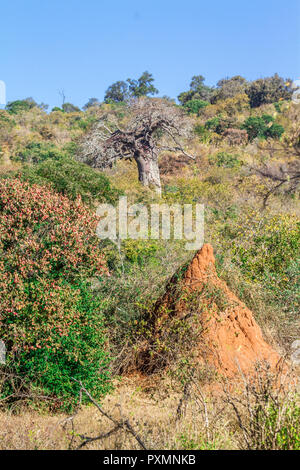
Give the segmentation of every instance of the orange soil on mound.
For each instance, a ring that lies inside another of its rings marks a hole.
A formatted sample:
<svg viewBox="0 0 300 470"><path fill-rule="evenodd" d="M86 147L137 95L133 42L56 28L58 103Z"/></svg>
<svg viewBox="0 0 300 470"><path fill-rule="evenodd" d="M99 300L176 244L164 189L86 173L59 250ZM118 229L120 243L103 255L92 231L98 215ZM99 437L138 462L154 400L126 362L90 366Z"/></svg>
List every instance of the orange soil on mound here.
<svg viewBox="0 0 300 470"><path fill-rule="evenodd" d="M255 320L252 312L236 296L218 276L216 272L212 246L206 243L194 257L184 273L178 277L178 273L173 276L167 285L165 294L157 301L154 311L153 320L154 336L158 338L167 322L168 318L175 318L182 319L188 314L190 307L187 297L192 294L197 299L199 307L196 313L197 320L201 325L201 341L194 347L199 361L213 365L222 376L233 377L240 369L246 374L250 374L253 370L255 363L266 359L273 369L281 358L263 338L261 330ZM202 294L208 286L212 294L207 296ZM222 297L221 308L216 299L216 292L218 297ZM176 291L183 294L174 296L174 286L176 287Z"/></svg>

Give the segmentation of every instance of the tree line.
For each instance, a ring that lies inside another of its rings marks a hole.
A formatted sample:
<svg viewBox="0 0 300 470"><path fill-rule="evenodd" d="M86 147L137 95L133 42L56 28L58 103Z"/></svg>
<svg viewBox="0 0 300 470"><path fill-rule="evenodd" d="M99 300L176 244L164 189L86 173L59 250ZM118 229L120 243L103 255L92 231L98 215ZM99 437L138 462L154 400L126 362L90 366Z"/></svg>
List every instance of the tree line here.
<svg viewBox="0 0 300 470"><path fill-rule="evenodd" d="M203 107L209 104L214 104L221 100L232 98L238 95L244 94L248 97L251 108L255 108L265 104L277 102L281 100L287 100L291 98L293 91L291 78L284 79L276 73L270 77L260 78L253 81L248 81L240 75L224 78L218 81L216 85L211 87L205 84L205 77L202 75L196 75L192 77L188 90L181 92L178 96L178 102L192 112L196 112ZM104 98L105 103L125 103L134 98L157 95L160 91L153 85L155 80L152 74L145 70L139 78L135 79L129 78L125 81L120 80L115 82L109 86L105 93ZM13 114L29 110L36 107L46 111L49 106L43 103L39 104L31 97L28 98L9 102L6 106L6 110ZM61 107L54 107L51 111L59 111L68 113L81 111L79 107L69 102L65 102L65 97L63 94L63 101ZM91 97L82 109L86 110L92 107L101 105L101 101L97 98ZM164 96L164 98L170 101L175 101L168 97Z"/></svg>

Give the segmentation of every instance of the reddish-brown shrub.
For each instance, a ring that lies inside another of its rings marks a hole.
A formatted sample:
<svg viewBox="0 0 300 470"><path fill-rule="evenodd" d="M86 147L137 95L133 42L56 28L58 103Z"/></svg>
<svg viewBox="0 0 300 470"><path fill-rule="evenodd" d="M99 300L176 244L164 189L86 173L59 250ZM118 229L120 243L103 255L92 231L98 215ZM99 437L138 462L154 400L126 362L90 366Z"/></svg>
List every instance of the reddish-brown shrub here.
<svg viewBox="0 0 300 470"><path fill-rule="evenodd" d="M0 337L8 347L7 363L18 375L29 379L41 388L44 394L68 397L72 395L74 386L72 376L84 381L97 390L98 370L103 363L105 355L103 351L103 323L101 313L101 303L91 296L88 285L88 278L92 276L102 276L106 270L104 261L95 232L97 219L79 200L73 201L42 186L28 184L16 179L0 180ZM0 396L11 391L7 389L5 393L0 390Z"/></svg>
<svg viewBox="0 0 300 470"><path fill-rule="evenodd" d="M226 137L228 144L233 146L236 145L245 145L248 141L248 135L246 131L241 129L231 128L229 128L224 131L223 135Z"/></svg>

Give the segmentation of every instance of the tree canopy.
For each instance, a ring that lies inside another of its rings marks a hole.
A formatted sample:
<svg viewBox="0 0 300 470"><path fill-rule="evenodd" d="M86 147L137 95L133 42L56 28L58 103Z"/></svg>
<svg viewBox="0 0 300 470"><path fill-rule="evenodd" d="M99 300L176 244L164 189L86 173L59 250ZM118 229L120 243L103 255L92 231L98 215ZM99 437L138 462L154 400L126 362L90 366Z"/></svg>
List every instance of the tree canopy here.
<svg viewBox="0 0 300 470"><path fill-rule="evenodd" d="M178 97L179 102L183 105L192 100L197 100L210 101L213 89L209 87L204 84L205 78L201 75L196 75L192 77L190 84L190 88L188 91L180 93Z"/></svg>
<svg viewBox="0 0 300 470"><path fill-rule="evenodd" d="M104 101L107 103L112 102L124 102L133 97L138 98L144 96L152 96L158 93L158 90L153 86L154 79L151 73L146 71L137 79L131 79L129 78L125 81L118 81L109 86L105 93Z"/></svg>

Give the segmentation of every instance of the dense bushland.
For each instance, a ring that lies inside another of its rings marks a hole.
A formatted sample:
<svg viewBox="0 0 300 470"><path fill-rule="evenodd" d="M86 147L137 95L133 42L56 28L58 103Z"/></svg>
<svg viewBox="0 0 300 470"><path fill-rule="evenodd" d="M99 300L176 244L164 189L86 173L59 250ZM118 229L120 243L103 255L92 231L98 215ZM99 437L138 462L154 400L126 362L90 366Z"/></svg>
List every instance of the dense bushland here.
<svg viewBox="0 0 300 470"><path fill-rule="evenodd" d="M44 106L31 101L10 103L8 109L0 111L0 271L1 307L0 336L8 347L7 365L2 367L1 398L4 404L27 397L50 399L52 409L72 408L77 398L78 385L72 378L82 381L96 398L105 394L111 385L107 367L118 375L135 353L136 344L150 333L144 318L161 293L168 278L194 254L185 250L183 241L125 240L118 246L108 241L100 243L95 234L96 219L92 213L99 202L117 203L119 193L126 194L130 203L203 203L205 207L205 241L213 244L218 274L252 310L268 341L283 354L290 354L290 343L299 337L299 188L296 177L299 163L299 106L290 101L291 87L278 76L250 82L239 76L221 80L214 89L205 85L203 76L193 76L190 89L180 95L180 107L194 130L184 148L196 158L192 160L166 150L160 155L159 166L162 183L162 198L139 184L136 168L130 160L119 162L101 172L77 161L81 141L99 119L104 120L109 129L125 128L131 118L130 97L157 93L150 73L135 80L114 83L108 90L105 102L92 98L82 111L69 103L46 114ZM211 431L210 437L191 433L192 420L177 436L177 420L167 421L173 430L172 445L190 448L236 447L231 437L236 435L238 426L232 415L226 418L226 442L220 438L220 433ZM279 403L285 411L282 429L274 445L278 448L295 448L299 445L293 434L288 444L284 441L292 414L300 413L296 398L288 404L285 398ZM189 359L183 357L170 368L174 387L182 391L187 382L182 379L183 372L191 373ZM279 414L268 401L263 415L258 415L259 423L272 429ZM167 149L169 143L167 135L159 135ZM245 416L246 424L251 431L252 422ZM105 274L107 264L111 276ZM207 379L204 371L200 379Z"/></svg>
<svg viewBox="0 0 300 470"><path fill-rule="evenodd" d="M8 349L6 369L13 375L12 381L23 381L22 388L35 390L41 395L59 399L62 407L67 408L75 401L78 387L72 379L81 380L98 395L108 390L109 382L105 368L108 356L105 350L105 339L101 304L90 295L89 280L92 276L101 277L107 274L104 258L95 235L96 219L79 200L72 202L67 198L53 192L48 188L37 185L30 185L17 179L7 179L0 182L1 282L1 303L0 334ZM14 398L13 393L14 385L9 381L2 384L1 397Z"/></svg>

